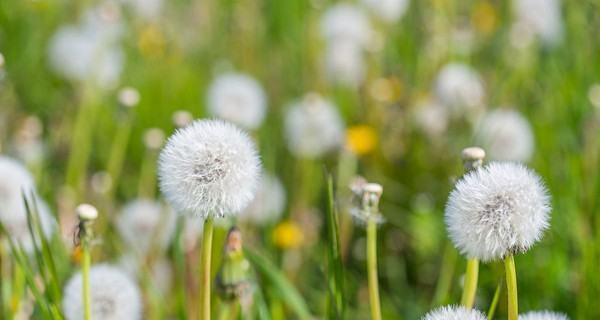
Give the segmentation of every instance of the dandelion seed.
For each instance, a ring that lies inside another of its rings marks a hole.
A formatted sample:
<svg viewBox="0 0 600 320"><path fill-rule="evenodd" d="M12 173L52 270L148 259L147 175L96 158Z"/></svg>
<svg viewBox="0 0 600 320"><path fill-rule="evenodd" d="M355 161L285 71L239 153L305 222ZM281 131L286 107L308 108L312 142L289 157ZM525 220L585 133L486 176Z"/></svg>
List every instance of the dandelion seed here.
<svg viewBox="0 0 600 320"><path fill-rule="evenodd" d="M166 198L178 212L191 214L203 217L223 217L227 215L235 215L245 208L254 197L261 168L260 161L254 143L246 134L232 124L216 120L199 120L184 128L179 130L171 136L160 154L158 170L161 190Z"/></svg>
<svg viewBox="0 0 600 320"><path fill-rule="evenodd" d="M516 111L507 109L496 109L483 116L478 125L475 136L475 141L486 149L488 156L491 160L508 161L527 162L532 157L534 150L534 136L530 125L526 118Z"/></svg>
<svg viewBox="0 0 600 320"><path fill-rule="evenodd" d="M468 309L464 307L460 306L444 306L446 307L441 307L430 312L423 317L422 320L485 320L486 318L480 311L473 309Z"/></svg>
<svg viewBox="0 0 600 320"><path fill-rule="evenodd" d="M490 261L500 259L515 253L527 251L533 244L541 239L543 232L549 225L549 215L551 208L549 202L549 195L539 176L521 164L506 162L493 162L484 167L470 172L459 181L450 195L445 209L445 219L449 235L453 242L460 252L470 258L477 258L482 261Z"/></svg>
<svg viewBox="0 0 600 320"><path fill-rule="evenodd" d="M569 318L564 314L551 311L547 311L546 310L542 311L536 311L528 312L519 316L519 320L569 320Z"/></svg>
<svg viewBox="0 0 600 320"><path fill-rule="evenodd" d="M253 130L259 128L265 117L267 105L267 97L262 87L256 80L248 75L240 73L225 73L217 77L208 89L207 98L207 102L208 110L212 116L226 120L246 129Z"/></svg>
<svg viewBox="0 0 600 320"><path fill-rule="evenodd" d="M134 320L142 318L142 305L140 293L137 285L125 272L118 268L112 266L101 264L92 267L90 271L91 303L91 318L97 320L101 319L106 320ZM84 318L84 309L82 297L82 274L79 272L68 281L64 289L62 306L64 314L67 320L79 320Z"/></svg>
<svg viewBox="0 0 600 320"><path fill-rule="evenodd" d="M286 193L283 185L277 176L267 173L263 173L260 180L258 190L254 199L250 204L240 215L240 219L250 221L259 225L262 225L274 222L278 220L284 211L286 202Z"/></svg>
<svg viewBox="0 0 600 320"><path fill-rule="evenodd" d="M470 113L477 112L483 105L485 93L483 83L478 74L468 66L460 63L449 63L442 68L437 77L435 87L435 93L438 100L445 105L449 107L453 116L464 116Z"/></svg>
<svg viewBox="0 0 600 320"><path fill-rule="evenodd" d="M328 152L340 148L344 140L344 126L339 114L335 107L329 102L317 94L312 93L306 95L302 100L291 105L285 117L285 131L289 150L296 156L308 158L317 158Z"/></svg>

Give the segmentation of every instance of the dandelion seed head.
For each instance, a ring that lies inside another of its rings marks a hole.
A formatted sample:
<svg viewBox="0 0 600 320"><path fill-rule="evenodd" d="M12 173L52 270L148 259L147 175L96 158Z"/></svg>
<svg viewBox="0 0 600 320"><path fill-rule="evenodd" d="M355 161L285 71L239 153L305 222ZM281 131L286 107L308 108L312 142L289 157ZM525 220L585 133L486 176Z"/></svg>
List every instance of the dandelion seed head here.
<svg viewBox="0 0 600 320"><path fill-rule="evenodd" d="M471 171L458 182L449 197L445 211L445 221L449 235L455 246L463 254L470 258L477 258L485 262L504 258L507 255L526 251L536 242L540 240L544 231L549 227L550 199L547 190L539 176L523 165L510 162L492 162L485 166Z"/></svg>
<svg viewBox="0 0 600 320"><path fill-rule="evenodd" d="M485 93L483 83L479 75L470 67L466 65L458 63L449 63L442 68L437 77L435 85L435 93L437 98L441 103L450 108L452 115L457 116L462 116L468 113L474 112L478 109L482 107Z"/></svg>
<svg viewBox="0 0 600 320"><path fill-rule="evenodd" d="M480 311L473 309L468 309L464 307L460 306L444 306L431 311L422 318L422 320L484 320L487 318Z"/></svg>
<svg viewBox="0 0 600 320"><path fill-rule="evenodd" d="M122 208L120 214L117 218L116 223L117 229L121 237L127 246L140 256L145 257L153 249L163 250L167 248L173 236L176 224L176 216L172 210L166 206L163 206L160 202L148 199L141 198L129 202Z"/></svg>
<svg viewBox="0 0 600 320"><path fill-rule="evenodd" d="M374 14L380 19L388 23L393 23L399 21L403 17L407 10L409 5L409 0L362 0L362 3Z"/></svg>
<svg viewBox="0 0 600 320"><path fill-rule="evenodd" d="M91 267L89 276L91 299L91 319L96 320L134 320L142 318L142 303L139 289L136 283L122 270L113 266L102 264ZM62 306L64 314L67 320L79 320L84 318L84 308L82 296L82 276L80 271L69 280L64 289Z"/></svg>
<svg viewBox="0 0 600 320"><path fill-rule="evenodd" d="M324 14L321 21L321 31L323 38L329 42L338 41L347 41L363 48L367 47L371 39L373 31L368 18L364 11L360 7L346 3L340 3L330 7Z"/></svg>
<svg viewBox="0 0 600 320"><path fill-rule="evenodd" d="M240 215L240 220L247 220L260 225L277 221L284 211L286 202L286 193L283 185L277 176L267 173L263 173L260 180L258 190L255 198L250 204Z"/></svg>
<svg viewBox="0 0 600 320"><path fill-rule="evenodd" d="M344 125L340 116L334 105L317 94L311 93L305 96L302 100L292 104L289 108L285 117L285 132L289 150L296 156L307 158L317 158L342 146L345 138L344 131Z"/></svg>
<svg viewBox="0 0 600 320"><path fill-rule="evenodd" d="M220 118L238 125L243 128L251 130L256 129L261 125L265 117L267 105L267 97L262 87L255 79L248 75L240 73L226 73L218 76L209 87L207 95L207 100L208 110L212 116Z"/></svg>
<svg viewBox="0 0 600 320"><path fill-rule="evenodd" d="M138 90L132 87L125 87L121 89L120 88L118 95L118 100L121 105L130 108L136 107L140 100L140 95Z"/></svg>
<svg viewBox="0 0 600 320"><path fill-rule="evenodd" d="M534 151L534 136L530 125L526 118L516 111L508 109L496 109L484 115L479 122L476 130L475 139L477 143L485 148L491 160L526 162L530 160Z"/></svg>
<svg viewBox="0 0 600 320"><path fill-rule="evenodd" d="M415 122L419 129L421 130L431 138L435 138L439 137L445 133L448 127L449 117L449 112L444 106L437 102L432 100L427 100L419 103L416 108L414 115Z"/></svg>
<svg viewBox="0 0 600 320"><path fill-rule="evenodd" d="M0 217L4 218L5 217L23 211L22 204L22 191L27 193L35 190L35 185L34 180L30 172L18 161L5 156L0 156Z"/></svg>
<svg viewBox="0 0 600 320"><path fill-rule="evenodd" d="M325 53L325 69L328 80L334 83L350 87L356 87L362 83L364 79L365 71L364 55L363 50L361 47L350 41L338 40L328 44Z"/></svg>
<svg viewBox="0 0 600 320"><path fill-rule="evenodd" d="M544 45L554 45L561 41L563 34L563 23L561 15L561 0L513 0L514 21L512 33L518 32L520 35L517 39L521 40L513 44L519 47L527 46L537 36Z"/></svg>
<svg viewBox="0 0 600 320"><path fill-rule="evenodd" d="M564 314L556 312L544 310L545 311L535 311L524 313L526 314L519 315L519 320L569 320L569 318Z"/></svg>
<svg viewBox="0 0 600 320"><path fill-rule="evenodd" d="M21 206L15 213L1 219L8 233L14 242L19 246L27 253L33 253L35 248L34 241L29 230L28 217L23 203ZM31 213L34 214L37 212L37 216L40 228L45 239L50 239L56 230L57 226L54 218L47 203L37 198L34 202L30 200L31 209ZM38 248L41 244L39 238L36 241ZM36 237L40 237L37 234L36 232ZM37 211L34 210L37 206Z"/></svg>
<svg viewBox="0 0 600 320"><path fill-rule="evenodd" d="M161 191L176 211L206 217L223 217L227 215L235 215L245 208L254 197L261 169L260 161L254 144L248 135L232 124L218 120L199 120L186 127L178 130L168 140L159 157L158 171Z"/></svg>

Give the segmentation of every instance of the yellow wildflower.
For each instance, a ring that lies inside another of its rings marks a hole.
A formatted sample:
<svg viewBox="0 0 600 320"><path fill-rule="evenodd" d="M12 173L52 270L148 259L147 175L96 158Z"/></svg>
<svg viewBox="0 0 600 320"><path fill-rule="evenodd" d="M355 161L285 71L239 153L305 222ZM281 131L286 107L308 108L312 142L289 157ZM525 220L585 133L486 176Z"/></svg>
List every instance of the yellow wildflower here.
<svg viewBox="0 0 600 320"><path fill-rule="evenodd" d="M276 226L273 232L273 241L278 248L287 249L291 249L299 247L303 243L304 237L302 231L298 225L292 221L283 221Z"/></svg>
<svg viewBox="0 0 600 320"><path fill-rule="evenodd" d="M377 144L377 134L374 129L370 126L366 125L356 125L347 129L346 136L346 145L347 149L358 155L364 155L372 152L375 148Z"/></svg>

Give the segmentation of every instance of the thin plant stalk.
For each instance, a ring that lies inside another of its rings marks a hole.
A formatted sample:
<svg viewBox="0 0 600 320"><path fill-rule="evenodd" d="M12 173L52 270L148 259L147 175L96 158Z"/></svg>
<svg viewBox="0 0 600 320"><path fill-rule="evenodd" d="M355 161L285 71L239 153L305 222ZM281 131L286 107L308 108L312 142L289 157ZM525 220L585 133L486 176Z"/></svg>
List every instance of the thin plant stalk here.
<svg viewBox="0 0 600 320"><path fill-rule="evenodd" d="M86 243L82 247L82 263L83 291L84 317L85 320L91 320L91 305L90 284L89 275L91 260L89 249L89 247Z"/></svg>
<svg viewBox="0 0 600 320"><path fill-rule="evenodd" d="M370 218L367 225L367 261L368 277L369 297L371 313L371 320L381 320L381 313L379 291L378 283L377 262L377 222Z"/></svg>
<svg viewBox="0 0 600 320"><path fill-rule="evenodd" d="M508 307L508 320L518 320L518 304L517 283L517 279L515 266L514 259L513 255L508 255L504 260L506 279Z"/></svg>
<svg viewBox="0 0 600 320"><path fill-rule="evenodd" d="M458 256L457 252L451 243L447 243L442 257L442 265L439 274L440 274L437 283L433 300L433 306L444 304L446 301L451 288L452 282Z"/></svg>
<svg viewBox="0 0 600 320"><path fill-rule="evenodd" d="M214 223L212 217L207 217L204 222L203 233L203 238L201 246L200 287L200 313L199 311L200 320L211 320L211 262L212 246Z"/></svg>
<svg viewBox="0 0 600 320"><path fill-rule="evenodd" d="M497 306L500 298L500 294L502 290L503 285L503 281L499 281L499 282L496 289L491 303L487 314L487 318L488 320L492 320L494 317Z"/></svg>
<svg viewBox="0 0 600 320"><path fill-rule="evenodd" d="M461 305L469 309L473 308L477 288L478 276L479 264L479 260L475 258L471 258L467 260L466 274L465 274L463 291L461 301Z"/></svg>

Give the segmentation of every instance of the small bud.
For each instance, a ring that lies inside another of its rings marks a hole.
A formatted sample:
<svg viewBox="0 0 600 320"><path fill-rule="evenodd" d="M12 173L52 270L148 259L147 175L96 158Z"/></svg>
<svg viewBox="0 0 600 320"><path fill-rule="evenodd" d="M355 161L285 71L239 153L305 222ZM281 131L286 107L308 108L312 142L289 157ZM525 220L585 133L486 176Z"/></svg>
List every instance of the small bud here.
<svg viewBox="0 0 600 320"><path fill-rule="evenodd" d="M80 220L85 221L92 221L98 218L98 213L97 209L93 206L89 204L81 204L76 208L76 212Z"/></svg>
<svg viewBox="0 0 600 320"><path fill-rule="evenodd" d="M482 148L476 147L470 147L463 149L461 155L466 172L477 168L483 164L483 160L485 157L485 152Z"/></svg>

